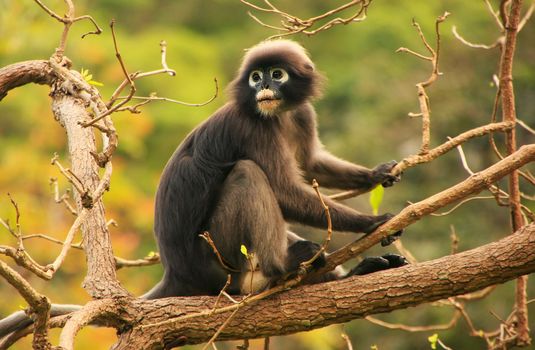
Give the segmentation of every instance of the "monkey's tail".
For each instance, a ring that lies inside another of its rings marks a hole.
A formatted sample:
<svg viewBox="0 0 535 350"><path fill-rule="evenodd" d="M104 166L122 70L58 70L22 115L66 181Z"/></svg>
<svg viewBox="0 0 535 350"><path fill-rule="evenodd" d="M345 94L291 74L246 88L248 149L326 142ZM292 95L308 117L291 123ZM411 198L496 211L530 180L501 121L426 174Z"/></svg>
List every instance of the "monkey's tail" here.
<svg viewBox="0 0 535 350"><path fill-rule="evenodd" d="M19 311L12 314L5 318L0 320L0 339L14 332L25 328L30 325L34 322L24 311ZM50 315L52 317L68 314L80 310L82 306L81 305L65 304L51 304Z"/></svg>
<svg viewBox="0 0 535 350"><path fill-rule="evenodd" d="M164 279L161 280L161 281L156 284L153 288L146 293L139 297L141 299L149 300L161 298L164 293L164 291L166 288Z"/></svg>

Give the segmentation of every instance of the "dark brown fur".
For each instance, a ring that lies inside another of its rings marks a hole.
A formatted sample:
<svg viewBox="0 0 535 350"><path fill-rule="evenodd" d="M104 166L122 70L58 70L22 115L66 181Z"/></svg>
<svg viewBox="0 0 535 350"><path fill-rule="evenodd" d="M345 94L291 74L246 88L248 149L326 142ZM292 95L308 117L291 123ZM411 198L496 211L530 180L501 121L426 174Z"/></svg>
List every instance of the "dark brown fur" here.
<svg viewBox="0 0 535 350"><path fill-rule="evenodd" d="M236 77L230 85L230 101L191 133L176 150L164 170L157 193L155 213L155 231L164 268L164 279L144 297L151 298L180 295L217 294L225 283L227 274L232 273L231 293L244 292L244 277L250 271L249 264L239 249L243 243L253 254L258 264L258 272L267 281L264 286L272 282L310 256L317 250L317 245L287 232L286 222L295 222L325 229L327 223L324 209L311 188L310 179L316 178L322 186L348 189L363 188L367 189L382 183L390 185L398 179L388 174L395 162L386 163L371 170L336 158L324 149L317 136L315 112L309 100L319 95L321 78L305 51L299 44L289 41L281 40L261 43L247 52ZM255 97L258 92L249 85L249 74L254 68L269 71L270 67L278 67L287 71L290 78L286 83L277 84L271 77L264 84L282 98L280 106L270 115L260 113ZM390 218L390 214L376 216L362 214L342 204L327 199L334 230L369 233ZM241 272L228 271L219 263L210 247L198 234L208 230L226 264ZM331 273L322 280L340 278L340 274Z"/></svg>

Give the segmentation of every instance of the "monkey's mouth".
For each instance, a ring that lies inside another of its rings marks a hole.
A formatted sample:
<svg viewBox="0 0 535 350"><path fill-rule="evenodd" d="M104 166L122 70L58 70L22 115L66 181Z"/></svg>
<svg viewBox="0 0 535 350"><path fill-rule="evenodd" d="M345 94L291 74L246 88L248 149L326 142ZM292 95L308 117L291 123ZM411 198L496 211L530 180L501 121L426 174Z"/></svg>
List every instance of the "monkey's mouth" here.
<svg viewBox="0 0 535 350"><path fill-rule="evenodd" d="M256 96L257 105L261 111L271 111L275 109L280 105L281 101L281 99L276 97L275 93L271 90L267 89L262 89Z"/></svg>

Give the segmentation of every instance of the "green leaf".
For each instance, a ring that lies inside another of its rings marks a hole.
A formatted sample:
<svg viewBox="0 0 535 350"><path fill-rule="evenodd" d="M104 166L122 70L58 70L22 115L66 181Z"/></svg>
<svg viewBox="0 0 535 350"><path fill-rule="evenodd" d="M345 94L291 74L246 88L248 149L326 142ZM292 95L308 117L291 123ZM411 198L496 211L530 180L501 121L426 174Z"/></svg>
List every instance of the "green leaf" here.
<svg viewBox="0 0 535 350"><path fill-rule="evenodd" d="M93 80L89 80L88 83L94 86L104 86L104 84L100 82Z"/></svg>
<svg viewBox="0 0 535 350"><path fill-rule="evenodd" d="M157 254L153 251L150 251L147 255L147 257L151 258L155 256Z"/></svg>
<svg viewBox="0 0 535 350"><path fill-rule="evenodd" d="M437 349L438 335L437 333L434 334L428 337L428 341L430 342L431 348L432 349L434 350Z"/></svg>
<svg viewBox="0 0 535 350"><path fill-rule="evenodd" d="M384 193L384 189L382 185L377 185L370 193L369 202L372 208L373 212L374 215L378 215L380 205L381 205L383 198Z"/></svg>
<svg viewBox="0 0 535 350"><path fill-rule="evenodd" d="M373 345L369 348L372 350L378 350L378 346L377 345Z"/></svg>
<svg viewBox="0 0 535 350"><path fill-rule="evenodd" d="M248 251L245 245L242 244L240 249L241 253L247 257L248 255Z"/></svg>

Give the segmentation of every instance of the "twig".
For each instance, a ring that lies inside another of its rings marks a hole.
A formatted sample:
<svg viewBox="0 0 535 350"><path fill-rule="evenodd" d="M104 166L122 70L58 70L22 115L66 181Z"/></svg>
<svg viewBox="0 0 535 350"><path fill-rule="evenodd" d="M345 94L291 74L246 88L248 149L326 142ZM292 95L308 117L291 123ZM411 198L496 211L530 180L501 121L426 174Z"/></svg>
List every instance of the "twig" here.
<svg viewBox="0 0 535 350"><path fill-rule="evenodd" d="M347 350L353 350L353 347L350 339L344 331L341 335L341 336L344 340L346 344L347 348Z"/></svg>
<svg viewBox="0 0 535 350"><path fill-rule="evenodd" d="M432 72L427 80L416 84L418 93L418 97L420 108L420 113L411 113L408 115L412 117L417 116L422 116L422 144L420 154L424 155L429 152L430 136L430 112L429 99L426 93L425 88L429 86L442 74L439 70L440 37L439 26L450 14L446 11L443 15L438 17L435 22L436 40L436 47L434 50L426 39L419 24L413 19L413 26L416 28L422 42L431 55L432 56L425 56L406 48L400 48L395 52L405 52L413 55L421 59L427 60L432 62Z"/></svg>
<svg viewBox="0 0 535 350"><path fill-rule="evenodd" d="M56 165L60 171L65 177L73 186L78 192L81 196L82 196L88 193L88 191L84 188L83 184L73 172L69 169L62 166L58 159L59 159L59 155L56 153L54 153L54 157L50 160L52 165Z"/></svg>
<svg viewBox="0 0 535 350"><path fill-rule="evenodd" d="M451 253L452 255L457 253L458 251L459 239L456 233L456 231L454 225L450 225L450 231L451 249Z"/></svg>
<svg viewBox="0 0 535 350"><path fill-rule="evenodd" d="M120 65L128 85L130 85L130 91L127 97L119 103L111 108L96 116L91 120L82 124L82 126L87 127L93 125L99 121L115 112L124 105L129 102L134 95L136 91L136 87L134 81L135 76L139 73L135 73L131 76L128 72L124 63L118 47L117 41L114 28L115 20L110 21L110 28L111 30L114 47L116 57Z"/></svg>
<svg viewBox="0 0 535 350"><path fill-rule="evenodd" d="M70 196L69 195L70 191L68 188L66 191L60 198L59 193L59 187L57 178L51 178L50 180L50 184L53 188L54 192L54 199L56 203L63 203L68 211L74 216L77 216L78 214L74 207L73 207L69 201Z"/></svg>
<svg viewBox="0 0 535 350"><path fill-rule="evenodd" d="M160 42L161 54L161 63L164 70L171 76L176 76L176 74L175 70L169 68L167 64L166 58L167 44L165 40L161 40Z"/></svg>
<svg viewBox="0 0 535 350"><path fill-rule="evenodd" d="M526 124L526 123L519 119L517 119L516 122L520 125L526 130L532 134L535 135L535 129L532 128Z"/></svg>
<svg viewBox="0 0 535 350"><path fill-rule="evenodd" d="M492 196L473 196L475 197L470 197L463 200L458 203L453 207L451 209L441 213L433 213L430 215L435 216L444 216L448 215L457 209L464 204L473 200L489 199L493 199L496 197Z"/></svg>
<svg viewBox="0 0 535 350"><path fill-rule="evenodd" d="M199 103L190 103L169 98L163 97L158 96L154 93L147 97L145 96L132 96L130 100L142 100L143 102L131 108L136 109L136 106L138 107L153 101L162 101L179 104L184 106L193 107L201 107L206 105L210 103L216 99L219 93L219 88L217 78L214 78L215 90L214 95L206 101ZM123 97L118 97L117 100L126 99L127 96ZM123 110L126 110L126 107L123 107L122 111ZM120 108L117 111L121 110Z"/></svg>
<svg viewBox="0 0 535 350"><path fill-rule="evenodd" d="M202 350L206 350L215 340L224 329L230 322L234 316L239 310L239 308L236 308L230 315L226 320L216 332L208 342L202 349Z"/></svg>
<svg viewBox="0 0 535 350"><path fill-rule="evenodd" d="M483 44L478 44L472 43L467 40L460 35L457 30L457 26L452 26L452 32L457 39L462 43L467 46L472 48L483 49L489 50L494 48L501 47L503 44L503 39L501 38L497 39L494 43L489 45Z"/></svg>
<svg viewBox="0 0 535 350"><path fill-rule="evenodd" d="M263 349L265 350L269 350L270 346L270 337L265 337L264 340L264 345Z"/></svg>
<svg viewBox="0 0 535 350"><path fill-rule="evenodd" d="M498 123L492 123L476 128L469 130L450 139L446 142L432 149L425 155L419 154L412 155L405 158L396 165L392 170L392 174L397 175L409 168L422 163L426 163L431 161L448 152L454 148L470 139L488 134L492 132L508 130L512 128L514 124L507 122L502 122ZM343 192L330 196L332 199L339 200L350 198L362 193L364 192L360 190L352 190Z"/></svg>
<svg viewBox="0 0 535 350"><path fill-rule="evenodd" d="M199 234L199 237L203 238L210 246L212 249L218 260L220 264L225 270L233 272L239 272L241 271L237 269L229 266L229 265L225 263L223 258L220 253L212 239L208 231L205 231L201 234Z"/></svg>
<svg viewBox="0 0 535 350"><path fill-rule="evenodd" d="M78 21L84 20L88 20L94 25L95 29L94 31L91 31L82 35L82 38L90 34L101 34L102 30L91 16L87 15L76 17L74 15L74 6L71 0L65 0L67 7L67 13L62 17L58 15L46 6L39 0L34 0L42 9L52 17L60 22L64 24L64 29L61 38L60 43L57 49L55 54L59 57L63 56L65 49L68 33L72 24Z"/></svg>
<svg viewBox="0 0 535 350"><path fill-rule="evenodd" d="M72 225L67 234L67 236L63 244L62 250L58 256L52 264L46 266L45 268L51 276L58 270L60 266L63 262L70 248L71 248L74 237L80 227L84 222L89 212L85 207L78 216Z"/></svg>
<svg viewBox="0 0 535 350"><path fill-rule="evenodd" d="M215 311L218 305L222 295L224 294L231 282L231 276L229 273L227 276L227 280L224 286L221 290L217 297L213 307L212 310Z"/></svg>
<svg viewBox="0 0 535 350"><path fill-rule="evenodd" d="M155 253L153 253L141 259L131 260L124 259L116 256L114 257L115 261L115 265L117 270L125 267L136 267L149 266L154 265L160 263L160 258L159 254Z"/></svg>
<svg viewBox="0 0 535 350"><path fill-rule="evenodd" d="M374 324L390 329L396 329L405 331L410 332L425 332L439 330L445 330L450 329L455 326L461 315L462 312L456 311L448 323L444 324L431 325L425 326L411 326L403 324L386 322L371 316L364 317L366 320Z"/></svg>
<svg viewBox="0 0 535 350"><path fill-rule="evenodd" d="M325 252L329 244L332 237L332 222L329 207L325 203L321 194L319 190L319 185L315 178L313 179L312 186L316 193L316 194L324 209L327 222L327 234L319 250L308 260L300 264L300 269L304 269L306 271L318 257Z"/></svg>
<svg viewBox="0 0 535 350"><path fill-rule="evenodd" d="M344 25L355 22L360 22L366 19L367 10L372 0L356 0L350 1L336 8L317 16L306 19L302 19L281 10L276 7L268 0L264 0L265 7L258 6L245 0L239 0L244 4L257 11L266 13L276 15L282 18L281 23L281 27L271 25L266 23L248 11L249 16L255 21L262 26L280 31L282 33L270 36L269 39L282 37L295 34L302 33L308 36L314 35L321 31L329 29L336 25L343 24ZM352 7L358 7L353 14L345 18L341 17L337 17L327 20L329 17L333 17L339 13ZM328 22L319 25L313 30L314 25L324 20Z"/></svg>

